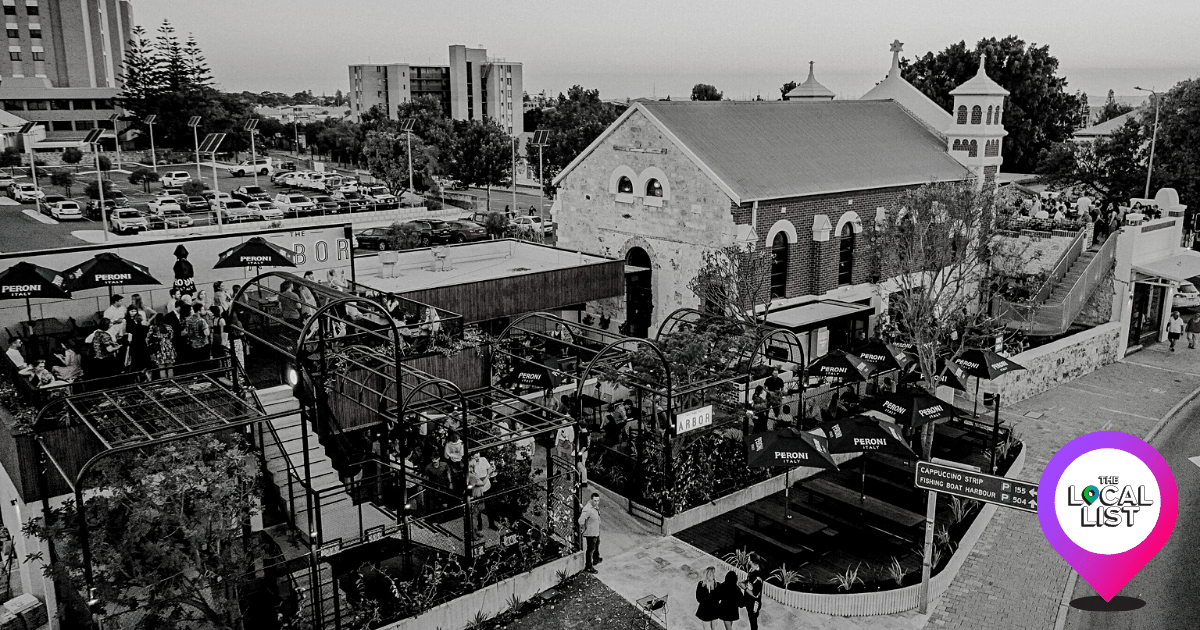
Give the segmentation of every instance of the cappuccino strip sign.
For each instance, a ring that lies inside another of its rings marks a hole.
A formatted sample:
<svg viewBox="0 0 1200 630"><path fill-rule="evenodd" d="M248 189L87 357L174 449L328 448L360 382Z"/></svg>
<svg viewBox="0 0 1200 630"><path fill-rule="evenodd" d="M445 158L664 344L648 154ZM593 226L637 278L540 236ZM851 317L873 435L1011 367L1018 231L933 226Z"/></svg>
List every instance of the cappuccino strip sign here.
<svg viewBox="0 0 1200 630"><path fill-rule="evenodd" d="M915 485L919 488L1000 505L1030 512L1037 513L1037 484L1004 478L922 461L917 463L915 478Z"/></svg>

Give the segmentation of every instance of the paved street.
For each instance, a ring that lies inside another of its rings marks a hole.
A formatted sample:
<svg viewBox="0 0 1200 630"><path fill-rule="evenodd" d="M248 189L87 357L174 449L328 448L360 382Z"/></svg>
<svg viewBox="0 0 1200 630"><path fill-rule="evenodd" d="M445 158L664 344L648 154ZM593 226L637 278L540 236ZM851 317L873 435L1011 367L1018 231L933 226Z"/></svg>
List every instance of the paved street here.
<svg viewBox="0 0 1200 630"><path fill-rule="evenodd" d="M1200 387L1200 351L1168 353L1164 344L1149 347L1121 361L1008 408L1003 415L1015 424L1030 450L1021 477L1035 482L1053 453L1079 434L1101 430L1116 430L1143 436L1176 404ZM1071 568L1047 544L1035 515L1000 509L943 599L934 607L926 628L1053 630ZM1167 567L1147 579L1150 586L1154 579L1168 580L1187 561L1182 550L1162 564ZM1093 626L1089 617L1071 627L1158 628L1195 627L1195 623L1180 626L1149 624ZM1178 478L1191 472L1192 463L1168 458ZM1188 596L1170 598L1179 609L1189 609ZM1188 432L1191 409L1174 431ZM1200 441L1181 444L1177 450L1195 455L1187 449ZM1175 595L1185 592L1190 584L1175 585ZM1171 545L1188 546L1184 538L1175 538ZM1163 434L1155 444L1165 444L1173 437ZM1138 586L1129 588L1125 594L1136 595ZM1181 509L1180 522L1186 522L1186 512ZM1175 619L1164 612L1162 619ZM1043 414L1034 419L1028 414Z"/></svg>

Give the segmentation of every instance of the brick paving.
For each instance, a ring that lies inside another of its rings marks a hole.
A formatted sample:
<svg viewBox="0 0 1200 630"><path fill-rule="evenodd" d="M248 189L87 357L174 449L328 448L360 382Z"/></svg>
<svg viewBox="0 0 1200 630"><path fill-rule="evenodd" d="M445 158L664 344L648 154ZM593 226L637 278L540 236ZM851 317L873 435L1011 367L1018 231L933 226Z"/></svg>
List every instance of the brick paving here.
<svg viewBox="0 0 1200 630"><path fill-rule="evenodd" d="M1020 478L1036 482L1051 455L1072 439L1084 433L1101 430L1118 430L1143 437L1172 407L1200 386L1200 354L1193 352L1168 353L1160 343L1091 374L1014 405L1002 412L1006 421L1016 425L1029 450ZM986 630L1053 630L1070 569L1046 542L1035 515L1000 508L945 595L933 607L925 629L964 628ZM1044 414L1035 420L1025 414Z"/></svg>

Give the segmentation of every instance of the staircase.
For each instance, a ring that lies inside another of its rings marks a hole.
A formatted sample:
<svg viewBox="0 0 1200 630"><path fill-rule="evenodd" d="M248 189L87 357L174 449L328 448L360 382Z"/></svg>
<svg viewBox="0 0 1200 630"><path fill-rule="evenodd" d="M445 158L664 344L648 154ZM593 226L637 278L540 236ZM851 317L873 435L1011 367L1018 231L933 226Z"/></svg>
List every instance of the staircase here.
<svg viewBox="0 0 1200 630"><path fill-rule="evenodd" d="M1080 314L1095 290L1107 275L1115 262L1115 248L1118 234L1111 235L1101 244L1083 248L1084 231L1079 235L1052 270L1045 284L1028 304L1001 303L1010 318L1008 326L1034 336L1053 336L1065 333Z"/></svg>
<svg viewBox="0 0 1200 630"><path fill-rule="evenodd" d="M331 566L325 562L317 564L317 594L313 594L313 578L311 568L307 567L288 575L293 590L298 593L302 591L305 595L300 602L299 611L300 620L309 624L311 628L330 629L343 627L341 620L351 621L353 611L341 588L336 585ZM319 601L319 621L316 605Z"/></svg>

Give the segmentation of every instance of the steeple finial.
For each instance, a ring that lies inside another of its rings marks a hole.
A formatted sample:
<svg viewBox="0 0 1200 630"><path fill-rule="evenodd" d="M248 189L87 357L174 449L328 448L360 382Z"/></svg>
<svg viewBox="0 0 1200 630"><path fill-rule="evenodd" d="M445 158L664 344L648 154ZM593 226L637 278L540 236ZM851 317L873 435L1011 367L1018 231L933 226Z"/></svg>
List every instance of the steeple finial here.
<svg viewBox="0 0 1200 630"><path fill-rule="evenodd" d="M983 50L979 50L979 67L977 73L978 76L986 76L985 64L986 60L985 54Z"/></svg>
<svg viewBox="0 0 1200 630"><path fill-rule="evenodd" d="M893 53L893 57L891 67L889 74L894 73L898 73L899 69L899 54L902 50L904 44L897 39L890 45L890 49Z"/></svg>
<svg viewBox="0 0 1200 630"><path fill-rule="evenodd" d="M811 82L815 80L814 71L814 61L809 61L809 70L808 77L806 82Z"/></svg>

